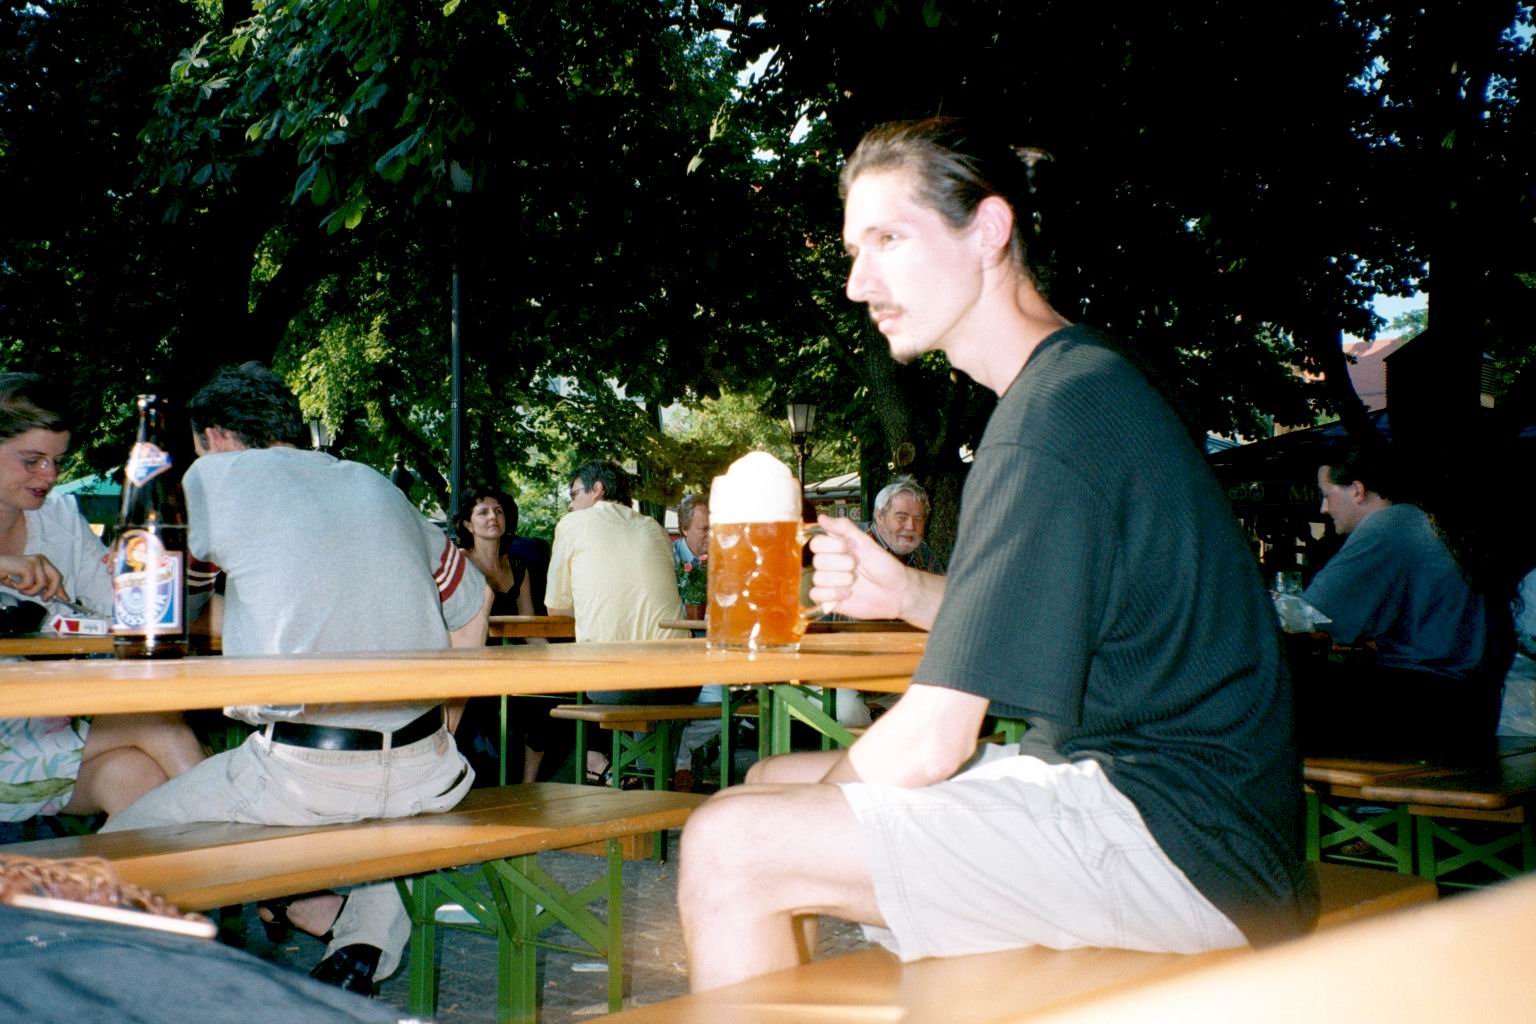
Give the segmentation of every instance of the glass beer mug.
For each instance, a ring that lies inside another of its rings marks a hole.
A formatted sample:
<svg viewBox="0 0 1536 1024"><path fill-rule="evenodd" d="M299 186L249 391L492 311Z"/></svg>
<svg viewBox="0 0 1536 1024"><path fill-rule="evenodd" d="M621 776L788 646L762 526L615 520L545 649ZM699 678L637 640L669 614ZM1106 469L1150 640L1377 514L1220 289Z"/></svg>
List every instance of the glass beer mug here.
<svg viewBox="0 0 1536 1024"><path fill-rule="evenodd" d="M797 480L784 464L765 452L753 452L734 462L726 474L713 480L710 497L710 547L707 612L707 646L712 649L749 650L797 650L813 609L801 607L802 551L811 534L800 518L801 491Z"/></svg>

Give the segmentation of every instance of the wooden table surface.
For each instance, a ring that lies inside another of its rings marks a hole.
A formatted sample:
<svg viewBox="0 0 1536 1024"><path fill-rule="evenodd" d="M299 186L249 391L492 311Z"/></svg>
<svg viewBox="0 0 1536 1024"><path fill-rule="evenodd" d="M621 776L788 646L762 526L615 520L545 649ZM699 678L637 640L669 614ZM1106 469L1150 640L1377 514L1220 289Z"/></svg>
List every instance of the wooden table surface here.
<svg viewBox="0 0 1536 1024"><path fill-rule="evenodd" d="M215 708L233 704L361 702L487 695L580 692L589 689L663 688L707 683L748 684L787 681L851 685L910 677L927 642L925 633L896 634L830 634L807 637L798 653L706 651L703 639L637 642L535 645L384 654L198 658L163 661L73 660L21 663L0 669L0 717L11 717Z"/></svg>
<svg viewBox="0 0 1536 1024"><path fill-rule="evenodd" d="M18 636L0 637L0 656L59 656L70 657L94 654L110 654L113 650L113 638L109 635L60 635L49 631Z"/></svg>
<svg viewBox="0 0 1536 1024"><path fill-rule="evenodd" d="M496 615L489 618L489 636L493 638L575 638L574 618L569 616L550 616Z"/></svg>
<svg viewBox="0 0 1536 1024"><path fill-rule="evenodd" d="M833 633L907 633L926 632L903 621L896 620L843 621L813 620L807 626L806 635ZM661 628L673 629L702 630L706 628L706 620L682 619L661 621Z"/></svg>

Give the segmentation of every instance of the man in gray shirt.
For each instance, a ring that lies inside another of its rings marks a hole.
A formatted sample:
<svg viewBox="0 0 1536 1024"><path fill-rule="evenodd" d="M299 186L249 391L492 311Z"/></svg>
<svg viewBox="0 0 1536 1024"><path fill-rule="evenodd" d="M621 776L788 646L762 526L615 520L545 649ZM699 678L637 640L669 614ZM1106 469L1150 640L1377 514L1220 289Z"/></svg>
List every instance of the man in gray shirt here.
<svg viewBox="0 0 1536 1024"><path fill-rule="evenodd" d="M1393 498L1399 491L1386 456L1357 446L1330 453L1317 471L1322 507L1346 542L1314 577L1303 598L1333 621L1320 625L1337 642L1365 647L1342 666L1313 665L1298 669L1303 745L1314 752L1428 756L1436 750L1474 750L1495 734L1500 667L1487 602L1468 583L1455 558L1422 508Z"/></svg>
<svg viewBox="0 0 1536 1024"><path fill-rule="evenodd" d="M491 590L460 549L422 516L388 480L369 467L293 446L301 424L297 402L279 377L257 363L221 369L188 406L198 459L184 477L189 523L189 593L207 589L221 569L227 582L222 618L223 649L226 656L399 651L483 645ZM438 702L229 707L225 713L260 727L243 745L203 762L114 816L108 829L128 829L196 821L229 821L281 825L312 825L451 809L469 789L474 774L457 750ZM394 972L409 935L409 922L392 883L263 905L270 935L281 939L289 924L328 941L327 956L314 972L322 981L369 993L374 979Z"/></svg>

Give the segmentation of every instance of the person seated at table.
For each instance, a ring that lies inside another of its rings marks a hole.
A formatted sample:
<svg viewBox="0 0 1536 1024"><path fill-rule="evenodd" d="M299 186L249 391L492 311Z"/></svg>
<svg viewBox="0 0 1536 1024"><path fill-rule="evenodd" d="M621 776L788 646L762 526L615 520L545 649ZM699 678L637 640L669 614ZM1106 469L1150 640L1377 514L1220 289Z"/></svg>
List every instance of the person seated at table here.
<svg viewBox="0 0 1536 1024"><path fill-rule="evenodd" d="M661 628L660 623L678 616L679 602L668 535L658 522L631 507L629 475L615 462L601 460L585 462L572 473L569 484L569 511L556 526L545 601L551 615L574 615L576 643L688 638L689 632ZM595 703L687 704L698 698L699 686L667 689L589 691L586 696ZM586 770L588 781L604 781L609 759L594 750L588 750Z"/></svg>
<svg viewBox="0 0 1536 1024"><path fill-rule="evenodd" d="M484 576L494 592L490 615L536 615L528 565L509 551L508 539L515 534L518 520L518 505L508 494L496 488L482 485L467 490L454 518L457 543ZM498 778L501 737L500 697L475 697L466 701L453 734L459 747L486 785L495 785ZM521 782L535 782L550 738L547 717L540 715L523 724L523 759ZM513 643L542 645L548 642L542 638L516 638ZM503 641L487 639L487 643L499 644Z"/></svg>
<svg viewBox="0 0 1536 1024"><path fill-rule="evenodd" d="M683 589L688 576L696 572L707 574L709 547L709 508L705 494L687 493L679 500L676 511L679 536L672 544L674 570L677 574L679 593L686 612L689 603L698 603L695 595L686 593ZM718 735L719 723L704 720L689 722L682 730L678 738L672 783L672 788L677 791L691 791L694 784L692 765L693 755ZM694 703L718 705L725 699L725 688L717 684L705 684ZM696 637L705 635L703 621L692 634Z"/></svg>
<svg viewBox="0 0 1536 1024"><path fill-rule="evenodd" d="M925 540L926 526L932 508L927 492L909 475L902 475L895 478L876 494L874 519L863 527L882 547L910 567L940 575L945 573L945 562L934 553Z"/></svg>
<svg viewBox="0 0 1536 1024"><path fill-rule="evenodd" d="M484 645L491 592L479 570L380 473L366 466L294 446L303 426L297 400L278 376L258 363L222 368L187 405L198 458L185 474L189 553L205 570L201 582L221 567L227 578L222 623L224 656L436 650ZM107 822L109 830L195 822L225 821L302 826L449 810L468 792L474 777L447 729L441 702L411 701L225 708L226 714L260 726L246 742L205 762L142 798ZM365 993L396 969L411 928L393 882L263 904L261 911L275 941L292 926L328 941L326 956L312 973L325 982Z"/></svg>
<svg viewBox="0 0 1536 1024"><path fill-rule="evenodd" d="M79 513L73 497L53 491L71 434L62 393L39 374L0 372L0 590L45 603L51 613L73 612L71 600L91 615L110 619L112 596L105 548ZM86 717L50 716L0 720L0 821L21 821L40 814L114 814L154 788L204 759L200 745L179 714L136 714Z"/></svg>
<svg viewBox="0 0 1536 1024"><path fill-rule="evenodd" d="M1301 739L1307 753L1421 758L1435 754L1474 755L1488 746L1496 732L1501 682L1513 647L1501 637L1505 629L1491 617L1491 603L1469 583L1461 565L1423 509L1403 499L1390 452L1346 445L1327 454L1317 473L1323 511L1346 542L1313 577L1302 598L1331 620L1318 626L1337 643L1361 647L1341 662L1310 662L1297 664Z"/></svg>
<svg viewBox="0 0 1536 1024"><path fill-rule="evenodd" d="M999 397L966 481L951 572L946 578L907 567L849 521L822 517L811 599L860 618L901 618L932 631L908 691L846 751L802 752L758 763L744 785L719 792L690 816L682 840L679 902L693 989L707 990L794 965L813 947L803 926L822 913L868 925L905 960L1041 945L1192 952L1279 941L1308 931L1317 916L1317 891L1302 859L1303 803L1289 683L1282 668L1274 612L1223 493L1177 414L1121 347L1094 329L1071 324L1047 302L1032 268L1029 170L1007 138L978 123L945 118L878 126L863 138L843 172L849 298L864 303L900 361L934 351ZM1031 723L1022 745L977 747L978 730L990 706Z"/></svg>

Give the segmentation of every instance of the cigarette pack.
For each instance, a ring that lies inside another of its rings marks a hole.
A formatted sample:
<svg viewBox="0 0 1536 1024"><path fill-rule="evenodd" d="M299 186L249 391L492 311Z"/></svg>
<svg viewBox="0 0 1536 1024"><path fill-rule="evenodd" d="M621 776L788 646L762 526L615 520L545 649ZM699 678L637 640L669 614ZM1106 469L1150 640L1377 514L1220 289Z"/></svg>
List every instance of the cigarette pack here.
<svg viewBox="0 0 1536 1024"><path fill-rule="evenodd" d="M61 614L55 616L49 624L51 629L59 635L106 635L109 631L109 623L107 619L83 617L72 617Z"/></svg>

